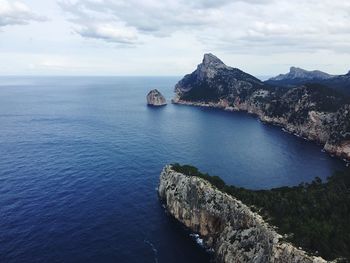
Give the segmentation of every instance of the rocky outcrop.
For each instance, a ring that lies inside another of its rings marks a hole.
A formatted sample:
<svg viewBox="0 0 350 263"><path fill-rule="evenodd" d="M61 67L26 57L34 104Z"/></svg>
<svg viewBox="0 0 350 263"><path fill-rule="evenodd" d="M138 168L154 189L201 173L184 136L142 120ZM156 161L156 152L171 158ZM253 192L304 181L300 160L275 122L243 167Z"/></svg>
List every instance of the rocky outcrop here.
<svg viewBox="0 0 350 263"><path fill-rule="evenodd" d="M259 117L262 121L282 126L287 131L308 139L316 141L324 145L325 150L342 158L350 159L349 147L350 143L350 110L349 99L323 86L307 85L298 86L293 88L281 88L269 86L252 76L237 69L226 66L223 62L211 54L206 54L202 62L193 73L185 76L175 87L175 97L172 103L220 108L229 111L246 111Z"/></svg>
<svg viewBox="0 0 350 263"><path fill-rule="evenodd" d="M231 196L220 191L214 187L208 182L198 177L189 176L176 172L168 165L162 171L160 177L160 182L158 190L160 198L164 203L168 212L175 218L193 231L201 235L206 246L212 248L215 254L216 261L226 263L241 262L266 263L264 262L285 263L312 263L322 263L326 261L321 258L310 256L305 252L288 243L282 241L282 236L279 234L257 214L253 212L245 205L240 201Z"/></svg>
<svg viewBox="0 0 350 263"><path fill-rule="evenodd" d="M147 95L147 104L153 106L163 106L167 104L166 101L165 97L156 89L152 89Z"/></svg>

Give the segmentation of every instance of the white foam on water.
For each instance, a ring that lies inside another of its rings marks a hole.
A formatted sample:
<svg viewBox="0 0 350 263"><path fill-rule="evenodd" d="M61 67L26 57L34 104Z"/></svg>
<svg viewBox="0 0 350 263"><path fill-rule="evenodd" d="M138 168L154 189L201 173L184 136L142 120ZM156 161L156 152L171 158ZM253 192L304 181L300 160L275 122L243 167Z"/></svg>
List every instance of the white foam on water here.
<svg viewBox="0 0 350 263"><path fill-rule="evenodd" d="M204 247L204 242L202 238L201 238L199 234L194 233L189 235L191 236L191 237L195 239L196 243L202 247Z"/></svg>
<svg viewBox="0 0 350 263"><path fill-rule="evenodd" d="M288 133L290 133L287 129L283 128L282 127L282 131Z"/></svg>
<svg viewBox="0 0 350 263"><path fill-rule="evenodd" d="M154 262L157 263L158 263L158 251L155 247L153 243L146 239L145 238L144 243L149 245L151 247L154 254Z"/></svg>

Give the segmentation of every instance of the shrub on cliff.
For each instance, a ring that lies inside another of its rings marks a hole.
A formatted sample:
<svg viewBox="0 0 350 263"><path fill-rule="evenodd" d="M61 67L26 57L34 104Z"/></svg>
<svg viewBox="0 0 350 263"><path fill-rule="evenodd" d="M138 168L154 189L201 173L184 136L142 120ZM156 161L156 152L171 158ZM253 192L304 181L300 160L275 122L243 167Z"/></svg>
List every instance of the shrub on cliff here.
<svg viewBox="0 0 350 263"><path fill-rule="evenodd" d="M225 182L219 177L217 176L210 176L209 174L205 173L201 173L196 167L189 165L181 165L177 163L173 163L175 164L172 164L172 169L177 172L182 173L189 176L196 176L202 178L206 180L216 187L220 190L224 190L226 186Z"/></svg>

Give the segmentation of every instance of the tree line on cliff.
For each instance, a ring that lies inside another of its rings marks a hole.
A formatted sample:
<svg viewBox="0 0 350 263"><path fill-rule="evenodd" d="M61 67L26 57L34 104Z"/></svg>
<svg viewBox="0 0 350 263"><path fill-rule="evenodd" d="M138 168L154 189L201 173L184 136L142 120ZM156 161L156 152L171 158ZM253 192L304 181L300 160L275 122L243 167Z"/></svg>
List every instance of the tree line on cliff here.
<svg viewBox="0 0 350 263"><path fill-rule="evenodd" d="M336 172L324 182L317 177L310 183L301 183L300 185L292 187L282 187L269 190L251 190L239 187L226 185L224 181L219 177L200 172L196 167L189 165L181 165L176 163L172 165L172 169L189 176L196 176L205 179L220 190L229 194L240 200L264 217L264 219L273 225L278 227L278 232L283 235L285 239L313 254L321 256L326 259L331 260L337 258L344 258L346 263L350 259L350 169L340 172Z"/></svg>

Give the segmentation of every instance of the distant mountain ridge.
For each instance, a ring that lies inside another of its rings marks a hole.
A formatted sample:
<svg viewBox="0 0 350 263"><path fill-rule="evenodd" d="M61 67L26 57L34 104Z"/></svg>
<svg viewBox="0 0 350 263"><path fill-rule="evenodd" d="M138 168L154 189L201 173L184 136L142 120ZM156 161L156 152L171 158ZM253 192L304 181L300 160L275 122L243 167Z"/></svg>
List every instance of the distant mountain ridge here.
<svg viewBox="0 0 350 263"><path fill-rule="evenodd" d="M317 70L309 71L299 68L295 67L291 67L290 72L285 74L281 74L275 77L269 79L264 83L271 85L285 87L293 87L309 83L318 84L324 85L337 90L343 94L350 95L350 70L347 74L341 75L333 75Z"/></svg>
<svg viewBox="0 0 350 263"><path fill-rule="evenodd" d="M176 84L174 103L220 108L231 111L245 111L257 115L262 121L271 123L281 126L286 130L299 136L322 143L327 151L340 157L350 159L350 99L334 90L319 84L299 84L289 88L281 88L281 86L273 85L267 82L263 82L253 76L238 69L227 66L219 59L212 54L205 54L202 62L195 71L187 75ZM350 75L330 77L321 81L333 81L341 78L348 79ZM299 76L310 73L293 68L294 76ZM316 71L316 76L327 76ZM340 84L345 81L340 79Z"/></svg>
<svg viewBox="0 0 350 263"><path fill-rule="evenodd" d="M329 74L318 70L308 71L301 68L295 67L291 67L289 73L285 74L281 74L276 77L271 78L268 80L275 81L285 80L290 79L288 80L295 79L315 79L320 80L332 78L334 76Z"/></svg>

